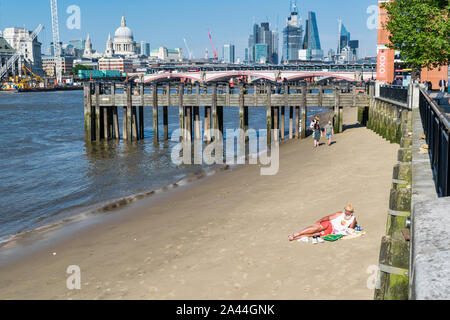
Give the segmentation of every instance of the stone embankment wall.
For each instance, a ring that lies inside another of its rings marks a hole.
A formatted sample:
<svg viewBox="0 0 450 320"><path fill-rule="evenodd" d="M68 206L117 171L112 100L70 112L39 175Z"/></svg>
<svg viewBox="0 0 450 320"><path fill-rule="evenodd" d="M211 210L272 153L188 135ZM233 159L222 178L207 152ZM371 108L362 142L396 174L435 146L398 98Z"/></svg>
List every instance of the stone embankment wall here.
<svg viewBox="0 0 450 320"><path fill-rule="evenodd" d="M377 88L372 86L370 92L370 107L359 109L359 121L390 142L399 143L398 162L394 167L388 214L386 235L382 238L379 263L379 280L375 294L376 300L439 299L450 299L450 241L447 236L450 219L450 197L438 198L436 183L430 161L429 150L424 133L420 111L424 100L419 85L410 85L408 92L408 101L405 103L389 100L376 94Z"/></svg>
<svg viewBox="0 0 450 320"><path fill-rule="evenodd" d="M411 164L412 156L411 150L412 142L412 114L408 103L393 101L375 95L373 86L368 94L371 96L369 108L359 108L358 117L360 122L391 143L396 143L400 145L398 153L398 162L393 169L393 177L389 205L387 213L386 235L382 238L379 262L379 277L375 294L375 300L408 300L409 270L410 244L409 239L409 231L405 226L407 219L411 216L412 170Z"/></svg>

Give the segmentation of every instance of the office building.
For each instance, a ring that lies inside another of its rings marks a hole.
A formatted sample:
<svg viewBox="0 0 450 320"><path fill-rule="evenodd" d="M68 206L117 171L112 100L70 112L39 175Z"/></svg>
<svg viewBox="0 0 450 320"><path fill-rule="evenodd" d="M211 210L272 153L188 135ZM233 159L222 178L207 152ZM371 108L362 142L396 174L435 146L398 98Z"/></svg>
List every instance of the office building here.
<svg viewBox="0 0 450 320"><path fill-rule="evenodd" d="M260 25L256 24L253 27L253 34L249 36L249 45L248 49L249 53L248 61L251 63L261 63L261 57L265 56L265 63L278 64L278 32L270 30L270 26L268 22L265 22ZM264 47L268 50L264 56L261 51ZM256 48L257 45L266 45L264 46L259 46ZM256 56L256 51L258 51L258 56Z"/></svg>
<svg viewBox="0 0 450 320"><path fill-rule="evenodd" d="M100 71L117 70L121 72L122 73L129 73L133 72L133 60L129 59L121 58L101 58L99 61L99 68L98 68Z"/></svg>
<svg viewBox="0 0 450 320"><path fill-rule="evenodd" d="M359 40L351 40L351 35L342 22L342 20L339 20L339 38L337 52L336 51L337 57L337 62L342 63L354 62L358 60Z"/></svg>
<svg viewBox="0 0 450 320"><path fill-rule="evenodd" d="M308 14L308 18L306 22L304 42L303 45L303 49L307 51L307 60L323 60L323 51L321 48L319 33L317 24L316 15L315 13L310 11Z"/></svg>
<svg viewBox="0 0 450 320"><path fill-rule="evenodd" d="M150 55L150 44L144 41L141 41L140 46L140 55L141 55L149 57Z"/></svg>
<svg viewBox="0 0 450 320"><path fill-rule="evenodd" d="M301 19L299 15L298 10L296 5L291 6L291 13L286 22L286 26L283 30L283 57L282 59L285 64L291 61L299 60L299 51L302 47L303 28L301 24Z"/></svg>
<svg viewBox="0 0 450 320"><path fill-rule="evenodd" d="M252 47L254 48L254 59L255 57L254 63L264 64L268 63L269 59L268 54L269 51L268 46L267 44L256 44Z"/></svg>
<svg viewBox="0 0 450 320"><path fill-rule="evenodd" d="M231 64L235 63L235 46L231 44L225 44L223 47L223 62L226 63Z"/></svg>

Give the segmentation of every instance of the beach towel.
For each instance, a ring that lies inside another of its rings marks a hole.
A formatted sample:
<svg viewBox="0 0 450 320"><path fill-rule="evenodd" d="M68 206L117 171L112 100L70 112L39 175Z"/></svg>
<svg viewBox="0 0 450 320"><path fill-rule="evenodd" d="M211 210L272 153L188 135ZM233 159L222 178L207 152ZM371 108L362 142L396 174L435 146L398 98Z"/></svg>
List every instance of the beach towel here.
<svg viewBox="0 0 450 320"><path fill-rule="evenodd" d="M354 232L348 235L343 237L344 240L348 240L358 238L365 235L367 233L364 231L354 231Z"/></svg>
<svg viewBox="0 0 450 320"><path fill-rule="evenodd" d="M331 234L329 235L328 235L324 237L323 236L323 240L331 242L334 242L344 237L341 235Z"/></svg>

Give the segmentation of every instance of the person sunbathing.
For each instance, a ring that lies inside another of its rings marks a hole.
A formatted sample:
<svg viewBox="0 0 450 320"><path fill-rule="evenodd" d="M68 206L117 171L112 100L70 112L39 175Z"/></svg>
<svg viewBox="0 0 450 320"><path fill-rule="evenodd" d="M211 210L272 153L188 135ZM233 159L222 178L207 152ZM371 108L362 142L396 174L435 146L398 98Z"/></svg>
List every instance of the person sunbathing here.
<svg viewBox="0 0 450 320"><path fill-rule="evenodd" d="M356 219L354 215L354 206L349 205L341 212L336 213L323 218L316 222L316 224L312 226L306 228L300 232L289 236L289 241L292 241L307 237L312 237L314 241L312 242L317 244L317 240L322 240L321 236L322 237L332 234L343 235L347 234L348 229L354 229L356 225Z"/></svg>

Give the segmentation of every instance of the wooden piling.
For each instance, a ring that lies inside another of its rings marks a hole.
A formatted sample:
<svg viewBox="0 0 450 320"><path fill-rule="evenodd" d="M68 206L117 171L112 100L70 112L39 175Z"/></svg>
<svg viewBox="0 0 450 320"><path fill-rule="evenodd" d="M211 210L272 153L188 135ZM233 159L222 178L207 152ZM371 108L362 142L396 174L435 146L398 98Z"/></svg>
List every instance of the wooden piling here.
<svg viewBox="0 0 450 320"><path fill-rule="evenodd" d="M123 107L123 119L122 124L123 140L128 140L128 128L127 130L128 121L127 119L128 115L127 113L128 107Z"/></svg>
<svg viewBox="0 0 450 320"><path fill-rule="evenodd" d="M128 84L126 89L127 91L127 102L126 119L127 139L128 141L132 141L133 140L132 125L132 89L131 84Z"/></svg>
<svg viewBox="0 0 450 320"><path fill-rule="evenodd" d="M187 106L186 108L185 119L187 133L186 140L188 141L192 141L193 126L192 125L192 108L191 106Z"/></svg>
<svg viewBox="0 0 450 320"><path fill-rule="evenodd" d="M215 142L217 138L216 134L219 129L218 109L217 106L217 85L215 84L213 84L212 91L212 121L213 137Z"/></svg>
<svg viewBox="0 0 450 320"><path fill-rule="evenodd" d="M280 117L281 121L280 129L281 133L281 140L284 141L285 139L285 108L283 105L281 108L281 113Z"/></svg>
<svg viewBox="0 0 450 320"><path fill-rule="evenodd" d="M166 88L167 102L168 100L167 106L164 106L163 109L163 136L165 141L167 141L169 139L169 135L168 116L168 107L172 106L171 105L171 87L169 83Z"/></svg>
<svg viewBox="0 0 450 320"><path fill-rule="evenodd" d="M271 95L272 88L268 85L265 86L266 92L266 104L267 112L266 110L267 126L267 144L271 146L272 140L272 114Z"/></svg>
<svg viewBox="0 0 450 320"><path fill-rule="evenodd" d="M91 91L91 83L88 82L84 84L84 115L85 133L85 137L88 141L92 141L94 137L95 133L94 131L93 133L93 128L95 125L94 121L94 116L92 108Z"/></svg>
<svg viewBox="0 0 450 320"><path fill-rule="evenodd" d="M296 139L300 139L301 137L301 133L300 135L301 130L300 123L300 107L296 106L295 109L295 121L294 119L295 127L295 137Z"/></svg>
<svg viewBox="0 0 450 320"><path fill-rule="evenodd" d="M141 102L139 108L139 138L143 140L144 138L144 113L145 99L144 88L145 90L144 83L142 83L140 84L140 88Z"/></svg>
<svg viewBox="0 0 450 320"><path fill-rule="evenodd" d="M139 140L137 115L137 110L135 106L133 106L132 109L132 128L133 140L137 141Z"/></svg>
<svg viewBox="0 0 450 320"><path fill-rule="evenodd" d="M334 129L335 133L341 133L340 128L341 128L340 123L340 109L339 111L340 105L340 91L339 87L335 87L334 93L335 95L334 114Z"/></svg>
<svg viewBox="0 0 450 320"><path fill-rule="evenodd" d="M244 99L244 87L242 84L239 88L239 126L240 132L238 144L238 155L241 156L245 155L245 139L246 135L245 124L245 120Z"/></svg>
<svg viewBox="0 0 450 320"><path fill-rule="evenodd" d="M118 110L117 106L114 106L113 109L113 116L114 134L114 139L119 140L120 138L119 120L118 119Z"/></svg>
<svg viewBox="0 0 450 320"><path fill-rule="evenodd" d="M280 121L279 116L279 107L275 107L273 108L274 114L273 122L274 126L274 141L278 142L279 140L279 125Z"/></svg>
<svg viewBox="0 0 450 320"><path fill-rule="evenodd" d="M291 140L293 139L294 123L294 108L291 106L289 106L289 139Z"/></svg>
<svg viewBox="0 0 450 320"><path fill-rule="evenodd" d="M211 142L211 135L210 131L211 127L211 108L210 106L206 106L204 110L204 139L207 143Z"/></svg>
<svg viewBox="0 0 450 320"><path fill-rule="evenodd" d="M100 141L102 139L101 122L101 112L99 94L100 96L100 84L96 82L95 87L95 99L96 103L95 110L95 137L96 141Z"/></svg>
<svg viewBox="0 0 450 320"><path fill-rule="evenodd" d="M184 85L185 84L181 83L178 88L179 100L179 121L180 137L180 141L181 143L184 139L184 131L185 127L184 116L185 118L184 111L184 104L183 100L184 92Z"/></svg>
<svg viewBox="0 0 450 320"><path fill-rule="evenodd" d="M109 116L108 111L108 107L103 107L103 135L105 140L108 140L109 138L109 121L108 123Z"/></svg>
<svg viewBox="0 0 450 320"><path fill-rule="evenodd" d="M152 88L152 95L153 115L153 123L154 143L158 145L159 140L159 136L158 109L158 88L156 84L154 84Z"/></svg>
<svg viewBox="0 0 450 320"><path fill-rule="evenodd" d="M301 139L307 138L306 137L306 133L307 113L307 86L303 84L302 89L301 109Z"/></svg>
<svg viewBox="0 0 450 320"><path fill-rule="evenodd" d="M323 106L323 87L320 85L318 88L318 106L321 107Z"/></svg>

